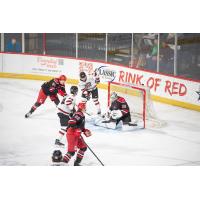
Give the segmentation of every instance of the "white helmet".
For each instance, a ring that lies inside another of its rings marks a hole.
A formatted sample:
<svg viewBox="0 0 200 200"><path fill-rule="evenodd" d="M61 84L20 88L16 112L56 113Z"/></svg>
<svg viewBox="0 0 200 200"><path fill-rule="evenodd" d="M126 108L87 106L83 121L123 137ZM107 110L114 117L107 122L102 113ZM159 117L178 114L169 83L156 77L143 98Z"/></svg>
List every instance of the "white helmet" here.
<svg viewBox="0 0 200 200"><path fill-rule="evenodd" d="M112 102L116 100L118 97L117 93L116 92L112 92L110 97Z"/></svg>

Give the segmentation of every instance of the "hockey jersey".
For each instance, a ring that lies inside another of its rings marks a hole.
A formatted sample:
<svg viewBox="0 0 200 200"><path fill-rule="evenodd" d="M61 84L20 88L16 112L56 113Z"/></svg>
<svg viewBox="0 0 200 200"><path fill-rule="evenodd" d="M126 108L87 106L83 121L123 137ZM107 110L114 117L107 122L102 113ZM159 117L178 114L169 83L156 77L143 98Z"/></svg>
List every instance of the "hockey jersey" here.
<svg viewBox="0 0 200 200"><path fill-rule="evenodd" d="M130 111L129 107L126 101L123 97L118 96L118 98L114 101L112 102L110 108L109 107L110 111L117 110L121 110L123 116L124 115L125 115L129 113Z"/></svg>
<svg viewBox="0 0 200 200"><path fill-rule="evenodd" d="M58 112L60 112L66 115L67 115L74 112L75 111L76 99L74 96L70 94L70 95L65 96L62 101L61 101L57 107L58 108Z"/></svg>
<svg viewBox="0 0 200 200"><path fill-rule="evenodd" d="M97 76L89 77L88 77L86 81L84 81L80 80L79 82L79 86L81 90L82 91L86 91L90 92L96 89L97 85L100 81L100 80L99 76L95 75Z"/></svg>
<svg viewBox="0 0 200 200"><path fill-rule="evenodd" d="M47 82L46 82L41 86L44 92L48 97L48 95L52 95L61 94L59 95L64 96L66 95L65 86L65 85L60 84L59 79L56 78L51 80Z"/></svg>
<svg viewBox="0 0 200 200"><path fill-rule="evenodd" d="M78 109L78 111L74 113L73 117L70 119L68 123L69 127L74 128L82 129L80 130L83 131L85 130L85 118L84 114L80 111Z"/></svg>

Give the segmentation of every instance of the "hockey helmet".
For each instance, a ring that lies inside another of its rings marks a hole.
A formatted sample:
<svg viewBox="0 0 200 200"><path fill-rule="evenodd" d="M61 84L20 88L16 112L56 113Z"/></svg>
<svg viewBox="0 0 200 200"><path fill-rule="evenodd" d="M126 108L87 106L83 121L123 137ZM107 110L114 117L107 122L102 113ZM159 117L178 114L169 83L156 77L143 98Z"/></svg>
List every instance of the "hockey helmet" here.
<svg viewBox="0 0 200 200"><path fill-rule="evenodd" d="M85 81L86 81L87 77L85 72L81 72L80 75L80 80Z"/></svg>
<svg viewBox="0 0 200 200"><path fill-rule="evenodd" d="M71 94L76 95L77 95L78 91L78 87L76 86L71 86L70 91Z"/></svg>
<svg viewBox="0 0 200 200"><path fill-rule="evenodd" d="M82 110L86 110L86 104L82 102L78 104L78 109Z"/></svg>
<svg viewBox="0 0 200 200"><path fill-rule="evenodd" d="M52 161L55 162L61 162L62 160L62 152L59 150L55 150L53 153L52 157Z"/></svg>
<svg viewBox="0 0 200 200"><path fill-rule="evenodd" d="M111 99L111 101L115 101L118 97L117 93L116 92L112 92L110 97Z"/></svg>
<svg viewBox="0 0 200 200"><path fill-rule="evenodd" d="M67 77L65 75L61 75L60 74L59 79L61 82L62 80L65 81L67 80Z"/></svg>

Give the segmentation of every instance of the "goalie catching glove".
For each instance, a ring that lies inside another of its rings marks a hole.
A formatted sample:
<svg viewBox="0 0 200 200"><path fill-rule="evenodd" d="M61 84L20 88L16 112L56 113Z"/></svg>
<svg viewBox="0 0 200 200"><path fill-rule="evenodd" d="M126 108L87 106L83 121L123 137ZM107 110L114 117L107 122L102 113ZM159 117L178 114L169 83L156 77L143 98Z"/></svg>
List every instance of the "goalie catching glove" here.
<svg viewBox="0 0 200 200"><path fill-rule="evenodd" d="M122 117L123 115L121 111L122 110L116 110L110 111L110 110L101 116L103 117L101 118L108 119L115 119L116 120Z"/></svg>
<svg viewBox="0 0 200 200"><path fill-rule="evenodd" d="M116 120L122 117L123 116L121 110L114 110L110 112L110 115L112 119Z"/></svg>

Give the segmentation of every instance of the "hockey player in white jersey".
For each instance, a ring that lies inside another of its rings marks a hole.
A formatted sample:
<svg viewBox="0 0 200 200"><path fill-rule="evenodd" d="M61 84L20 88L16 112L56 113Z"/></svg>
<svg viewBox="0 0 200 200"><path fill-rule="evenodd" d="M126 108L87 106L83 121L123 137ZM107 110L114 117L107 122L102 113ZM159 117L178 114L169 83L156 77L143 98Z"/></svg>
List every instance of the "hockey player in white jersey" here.
<svg viewBox="0 0 200 200"><path fill-rule="evenodd" d="M57 107L58 111L58 113L57 113L60 120L60 123L61 127L58 133L57 139L55 140L55 144L60 146L64 146L64 145L61 141L61 140L66 133L67 129L68 123L69 120L76 110L75 109L76 101L76 97L78 93L78 87L76 86L71 86L70 90L70 94L65 96L62 101L61 101Z"/></svg>
<svg viewBox="0 0 200 200"><path fill-rule="evenodd" d="M97 84L100 83L100 79L96 71L92 77L87 77L86 73L85 72L81 72L80 75L80 79L79 86L82 92L82 102L85 103L90 100L90 99L92 95L92 99L97 109L97 114L99 115L101 114L101 110L100 105L98 98L99 98L98 93L98 91Z"/></svg>

